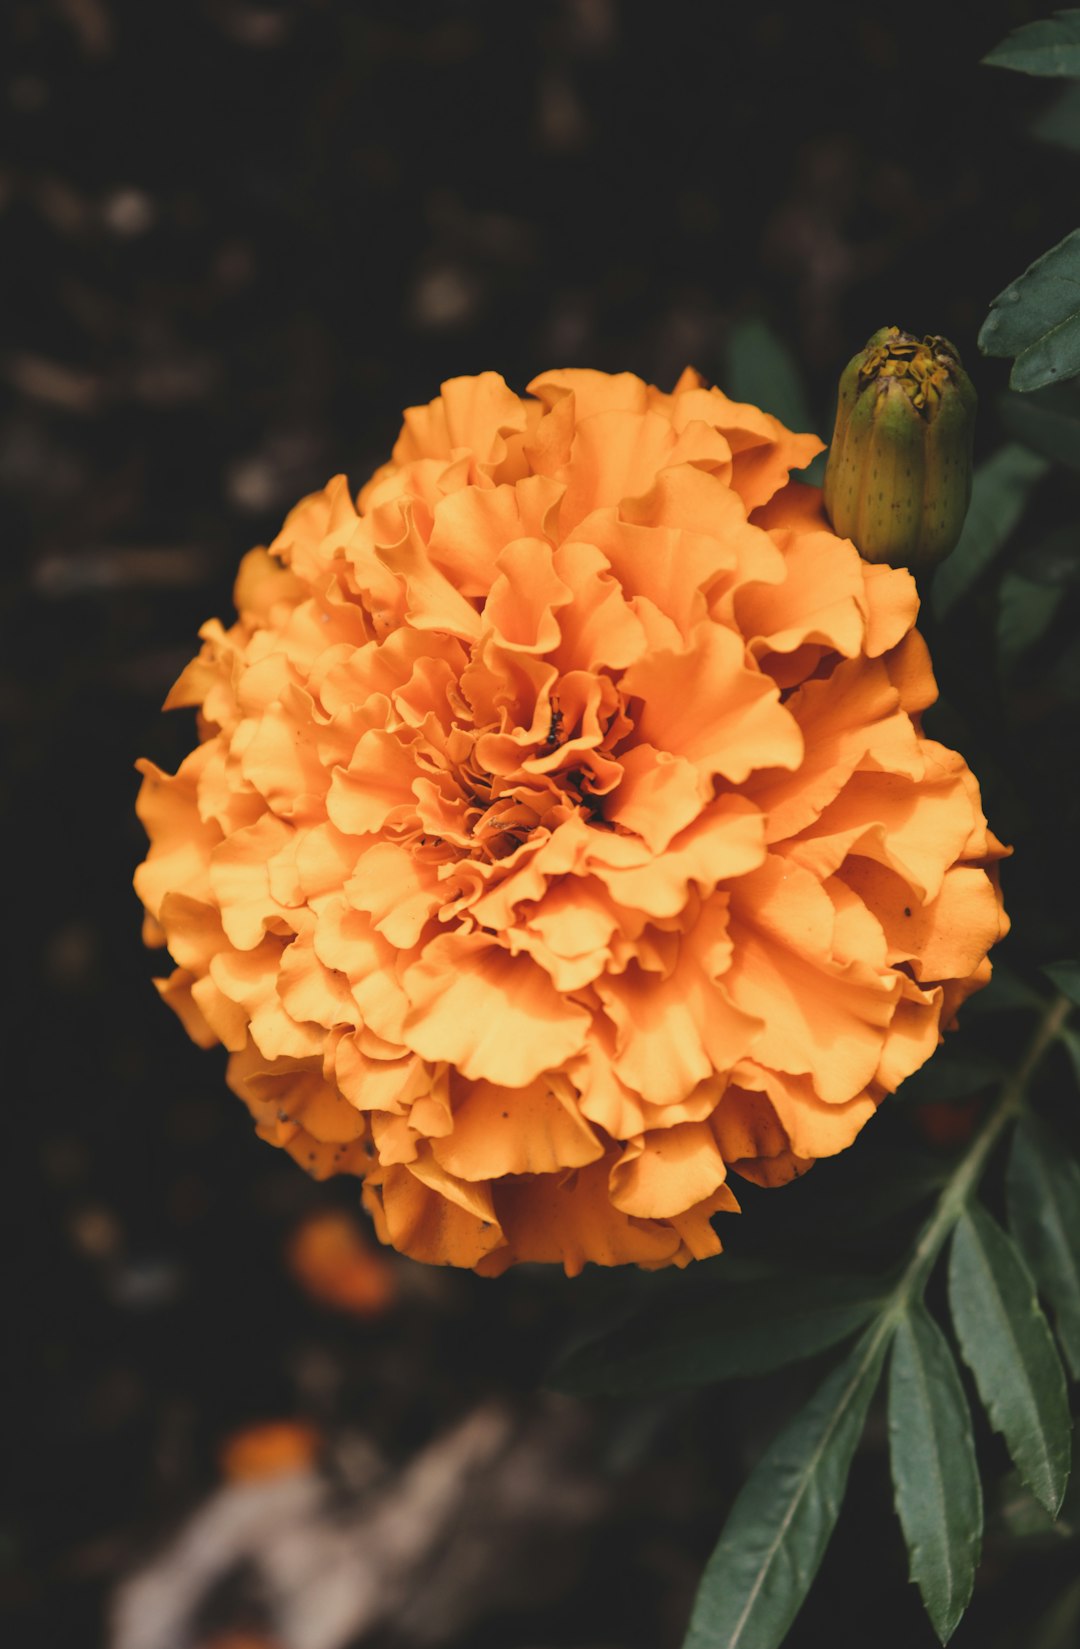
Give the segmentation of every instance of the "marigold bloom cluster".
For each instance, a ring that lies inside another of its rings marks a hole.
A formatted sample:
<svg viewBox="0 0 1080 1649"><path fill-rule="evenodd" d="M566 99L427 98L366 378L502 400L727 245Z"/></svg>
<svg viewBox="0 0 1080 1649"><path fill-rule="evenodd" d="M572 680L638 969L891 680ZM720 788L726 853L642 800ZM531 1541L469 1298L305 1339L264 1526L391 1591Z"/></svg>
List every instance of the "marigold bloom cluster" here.
<svg viewBox="0 0 1080 1649"><path fill-rule="evenodd" d="M521 399L493 372L446 382L438 399L408 411L391 459L354 498L342 476L295 507L274 544L243 559L232 628L211 621L166 704L198 707L200 742L172 777L144 761L139 810L152 844L136 878L151 943L166 944L177 967L159 988L197 1042L229 1049L228 1081L251 1109L259 1132L317 1175L357 1173L381 1239L420 1259L497 1273L516 1261L663 1266L718 1252L713 1215L737 1208L729 1174L776 1186L850 1143L884 1097L930 1056L961 1001L989 978L988 950L1006 927L993 866L1004 851L986 827L976 782L961 757L922 735L920 715L937 693L908 572L868 564L825 523L819 490L789 479L822 445L685 374L670 395L629 376L557 370L537 378Z"/></svg>

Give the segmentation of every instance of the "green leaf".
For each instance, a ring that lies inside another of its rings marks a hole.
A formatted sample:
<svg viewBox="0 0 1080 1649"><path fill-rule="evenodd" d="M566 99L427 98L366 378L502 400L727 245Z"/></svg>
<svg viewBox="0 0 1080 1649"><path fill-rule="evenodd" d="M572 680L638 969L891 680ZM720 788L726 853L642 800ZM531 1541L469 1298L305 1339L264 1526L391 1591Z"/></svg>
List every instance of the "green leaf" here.
<svg viewBox="0 0 1080 1649"><path fill-rule="evenodd" d="M975 473L971 503L960 540L952 555L937 569L932 588L934 613L943 618L986 570L1003 548L1019 521L1033 487L1049 469L1046 460L1018 445L1008 444L996 451Z"/></svg>
<svg viewBox="0 0 1080 1649"><path fill-rule="evenodd" d="M1080 1005L1080 963L1070 960L1044 965L1042 972L1073 1004Z"/></svg>
<svg viewBox="0 0 1080 1649"><path fill-rule="evenodd" d="M897 1510L909 1551L911 1579L918 1584L926 1610L942 1643L947 1643L970 1601L980 1551L983 1515L981 1490L968 1406L954 1358L945 1337L920 1302L897 1325L890 1362L888 1409L891 1466Z"/></svg>
<svg viewBox="0 0 1080 1649"><path fill-rule="evenodd" d="M1014 390L1029 391L1070 378L1080 371L1080 230L1075 230L1036 260L994 299L979 334L978 345L984 355L1015 357L1009 381Z"/></svg>
<svg viewBox="0 0 1080 1649"><path fill-rule="evenodd" d="M1004 41L982 59L984 65L1001 67L1037 76L1050 77L1080 77L1080 9L1057 11L1052 19L1036 21L1013 30Z"/></svg>
<svg viewBox="0 0 1080 1649"><path fill-rule="evenodd" d="M958 1339L993 1427L1003 1434L1014 1463L1038 1500L1055 1516L1060 1506L1069 1474L1070 1428L1064 1373L1046 1320L1039 1305L1032 1280L1014 1243L982 1207L974 1203L962 1211L952 1241L949 1265L949 1298Z"/></svg>
<svg viewBox="0 0 1080 1649"><path fill-rule="evenodd" d="M1062 89L1057 97L1032 122L1029 128L1030 135L1037 140L1075 152L1080 152L1080 85L1068 85Z"/></svg>
<svg viewBox="0 0 1080 1649"><path fill-rule="evenodd" d="M998 593L997 640L998 661L1003 674L1007 677L1013 673L1023 655L1043 637L1055 618L1064 597L1063 587L1035 582L1013 571L1002 578Z"/></svg>
<svg viewBox="0 0 1080 1649"><path fill-rule="evenodd" d="M722 1285L704 1303L641 1313L606 1336L573 1348L548 1381L559 1389L582 1394L630 1395L664 1391L768 1372L817 1354L851 1335L879 1310L885 1296L885 1286L877 1279L789 1274L778 1278Z"/></svg>
<svg viewBox="0 0 1080 1649"><path fill-rule="evenodd" d="M821 1562L840 1509L852 1459L882 1367L888 1335L881 1323L871 1328L766 1451L743 1486L702 1578L683 1649L777 1649L801 1606Z"/></svg>
<svg viewBox="0 0 1080 1649"><path fill-rule="evenodd" d="M802 432L813 430L815 426L808 404L801 375L793 355L770 327L760 320L748 320L735 325L729 334L727 349L727 391L734 400L749 402L772 414L793 431Z"/></svg>
<svg viewBox="0 0 1080 1649"><path fill-rule="evenodd" d="M1053 1307L1058 1335L1072 1376L1080 1380L1080 1166L1070 1152L1035 1117L1025 1116L1015 1130L1006 1179L1009 1226L1042 1293Z"/></svg>
<svg viewBox="0 0 1080 1649"><path fill-rule="evenodd" d="M1072 469L1080 469L1080 399L1075 382L1054 386L1029 396L1009 393L1001 397L998 402L1004 427L1014 439L1050 460Z"/></svg>
<svg viewBox="0 0 1080 1649"><path fill-rule="evenodd" d="M906 1103L938 1103L966 1098L1000 1082L1003 1074L1001 1064L991 1056L979 1054L948 1054L941 1050L924 1065L904 1081L896 1092L896 1098Z"/></svg>

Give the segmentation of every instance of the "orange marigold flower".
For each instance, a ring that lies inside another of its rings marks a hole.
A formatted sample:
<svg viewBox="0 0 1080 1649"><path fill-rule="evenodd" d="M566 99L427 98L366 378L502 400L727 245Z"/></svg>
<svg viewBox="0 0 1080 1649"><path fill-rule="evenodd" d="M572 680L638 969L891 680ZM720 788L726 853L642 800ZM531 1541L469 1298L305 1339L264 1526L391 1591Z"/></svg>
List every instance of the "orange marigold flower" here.
<svg viewBox="0 0 1080 1649"><path fill-rule="evenodd" d="M416 1258L496 1274L518 1260L660 1266L718 1252L711 1216L737 1207L728 1172L774 1186L849 1145L881 1100L929 1057L962 1000L989 978L988 950L1006 927L978 786L961 757L923 735L919 717L937 694L908 572L868 564L826 524L819 490L788 478L822 446L685 373L670 395L627 375L562 370L537 377L521 399L494 373L449 381L430 405L409 410L392 456L354 499L343 476L298 504L273 544L243 559L231 629L213 620L166 704L198 707L201 742L172 777L146 762L139 806L152 846L136 877L151 943L167 944L177 968L159 987L196 1041L229 1049L229 1079L267 1138L316 1174L357 1173L381 1239Z"/></svg>
<svg viewBox="0 0 1080 1649"><path fill-rule="evenodd" d="M321 1303L365 1318L382 1315L394 1303L396 1292L394 1273L383 1251L364 1238L353 1220L341 1210L328 1210L307 1216L291 1234L287 1247L287 1263L296 1281Z"/></svg>
<svg viewBox="0 0 1080 1649"><path fill-rule="evenodd" d="M230 1435L220 1448L220 1463L223 1476L233 1482L267 1479L310 1468L318 1453L321 1438L315 1428L305 1422L294 1420L278 1420L255 1423Z"/></svg>

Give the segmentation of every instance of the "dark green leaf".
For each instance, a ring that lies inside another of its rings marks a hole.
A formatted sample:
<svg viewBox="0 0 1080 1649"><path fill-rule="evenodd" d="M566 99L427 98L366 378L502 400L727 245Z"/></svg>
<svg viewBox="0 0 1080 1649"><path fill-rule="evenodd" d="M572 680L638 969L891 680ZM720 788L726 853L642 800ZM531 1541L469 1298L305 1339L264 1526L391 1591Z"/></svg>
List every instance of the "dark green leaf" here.
<svg viewBox="0 0 1080 1649"><path fill-rule="evenodd" d="M979 1204L963 1209L951 1245L949 1268L949 1299L962 1354L974 1374L981 1398L994 1428L1002 1433L1015 1464L1036 1497L1055 1515L1060 1506L1068 1476L1070 1452L1070 1423L1064 1374L1048 1325L1037 1300L1031 1276L1013 1242Z"/></svg>
<svg viewBox="0 0 1080 1649"><path fill-rule="evenodd" d="M1076 152L1080 150L1080 85L1065 86L1053 102L1034 119L1029 129L1031 136L1040 141Z"/></svg>
<svg viewBox="0 0 1080 1649"><path fill-rule="evenodd" d="M1080 469L1080 401L1074 383L1042 390L1030 396L1010 393L1000 398L999 403L1002 421L1009 435L1044 458L1073 469Z"/></svg>
<svg viewBox="0 0 1080 1649"><path fill-rule="evenodd" d="M881 1370L888 1337L881 1323L872 1327L767 1450L744 1485L703 1575L683 1649L777 1649L801 1606L821 1562L840 1509L852 1459Z"/></svg>
<svg viewBox="0 0 1080 1649"><path fill-rule="evenodd" d="M792 354L770 328L760 320L749 320L736 324L728 337L726 390L734 400L749 402L772 414L793 431L804 432L814 429L814 422L809 409L800 372Z"/></svg>
<svg viewBox="0 0 1080 1649"><path fill-rule="evenodd" d="M1002 1069L998 1061L986 1054L948 1054L941 1049L923 1066L904 1081L896 1093L896 1098L907 1103L936 1103L966 1098L1000 1082L1002 1077Z"/></svg>
<svg viewBox="0 0 1080 1649"><path fill-rule="evenodd" d="M997 635L997 649L1000 668L1006 677L1013 672L1023 655L1045 635L1058 611L1064 597L1064 587L1034 582L1018 573L1010 572L1002 580L998 592Z"/></svg>
<svg viewBox="0 0 1080 1649"><path fill-rule="evenodd" d="M1029 391L1067 379L1080 372L1080 230L1076 230L1034 262L993 300L989 313L979 333L978 346L986 355L1015 357L1009 384L1014 390Z"/></svg>
<svg viewBox="0 0 1080 1649"><path fill-rule="evenodd" d="M1052 19L1031 22L1012 31L1003 42L982 59L984 65L1002 67L1037 76L1062 77L1080 77L1080 10L1073 9L1056 12Z"/></svg>
<svg viewBox="0 0 1080 1649"><path fill-rule="evenodd" d="M1016 1127L1009 1161L1006 1184L1010 1228L1042 1293L1053 1307L1058 1335L1073 1377L1080 1379L1080 1166L1068 1150L1035 1117L1027 1116Z"/></svg>
<svg viewBox="0 0 1080 1649"><path fill-rule="evenodd" d="M1068 960L1046 965L1041 971L1073 1004L1080 1005L1080 963Z"/></svg>
<svg viewBox="0 0 1080 1649"><path fill-rule="evenodd" d="M877 1279L789 1274L780 1278L720 1286L708 1300L659 1312L645 1311L606 1336L573 1349L548 1381L559 1389L588 1394L628 1395L663 1391L766 1372L817 1354L852 1334L880 1308L886 1289Z"/></svg>
<svg viewBox="0 0 1080 1649"><path fill-rule="evenodd" d="M918 1584L927 1612L942 1643L948 1642L970 1600L982 1539L982 1497L967 1401L949 1344L921 1303L916 1303L897 1326L890 1360L888 1409L891 1464L896 1504L909 1552L912 1580Z"/></svg>
<svg viewBox="0 0 1080 1649"><path fill-rule="evenodd" d="M1032 489L1048 470L1046 460L1021 446L1009 444L998 450L977 470L974 479L972 499L959 544L953 553L937 570L932 587L933 607L938 617L944 617L987 569L1004 546L1018 523Z"/></svg>

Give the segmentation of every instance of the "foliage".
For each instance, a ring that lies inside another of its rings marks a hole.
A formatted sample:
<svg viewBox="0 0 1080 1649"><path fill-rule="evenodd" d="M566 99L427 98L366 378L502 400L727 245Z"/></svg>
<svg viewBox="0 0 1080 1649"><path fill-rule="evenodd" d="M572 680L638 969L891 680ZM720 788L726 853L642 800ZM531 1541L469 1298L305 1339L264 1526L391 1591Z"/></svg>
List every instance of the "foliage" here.
<svg viewBox="0 0 1080 1649"><path fill-rule="evenodd" d="M787 1418L742 1485L702 1578L683 1649L778 1649L814 1580L838 1517L864 1421L883 1383L895 1504L915 1583L936 1636L947 1643L973 1595L987 1512L989 1538L1076 1540L1080 1500L1068 1489L1071 1446L1068 1376L1080 1380L1080 1175L1068 1075L1080 1080L1080 962L1048 959L1044 950L1018 972L1002 964L983 1002L974 1001L938 1056L902 1086L894 1102L916 1117L945 1112L968 1137L940 1179L920 1223L909 1220L903 1259L872 1274L780 1266L762 1275L732 1269L706 1296L655 1302L572 1349L553 1376L568 1391L644 1396L834 1358L806 1404ZM1061 625L1080 581L1080 529L1043 512L1070 495L1080 450L1080 232L1076 229L995 297L978 339L984 354L1012 358L1011 389L994 408L1005 436L979 467L961 544L925 590L938 658L947 658L962 613L996 661L996 687L1011 718L1027 693L1070 702L1080 695L1073 631ZM1075 80L1033 134L1080 153L1080 9L1020 28L983 60L991 66ZM736 326L729 339L733 392L787 418L802 417L805 400L791 355L758 319ZM1080 1588L1070 1579L1033 1620L1031 1641L1051 1649L1073 1642L1080 1616ZM1017 1472L1006 1499L984 1485L987 1427L999 1433ZM944 713L963 719L965 682ZM860 1207L871 1225L875 1191L867 1185ZM1047 1119L1064 1111L1062 1132Z"/></svg>

